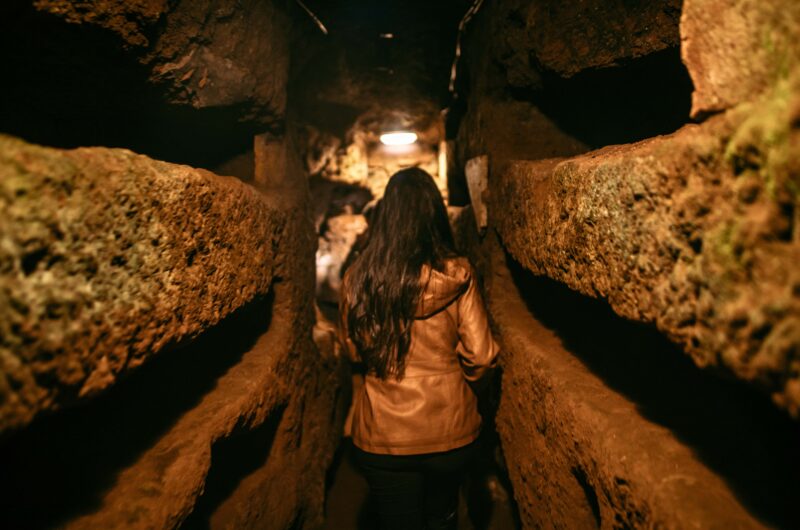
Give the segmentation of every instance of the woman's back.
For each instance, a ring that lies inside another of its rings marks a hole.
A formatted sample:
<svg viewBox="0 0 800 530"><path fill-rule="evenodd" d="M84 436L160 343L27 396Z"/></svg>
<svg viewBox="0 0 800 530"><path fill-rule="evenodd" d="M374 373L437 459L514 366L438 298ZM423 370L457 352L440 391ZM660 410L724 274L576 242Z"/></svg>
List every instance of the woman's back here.
<svg viewBox="0 0 800 530"><path fill-rule="evenodd" d="M458 500L458 487L463 471L476 449L481 423L476 397L467 381L478 379L494 362L499 348L492 338L473 269L465 258L457 257L443 199L430 175L418 168L408 168L393 175L373 215L365 247L345 274L340 308L344 343L353 357L363 361L366 369L365 383L354 399L351 433L356 450L354 454L366 476L378 509L382 528L453 528Z"/></svg>
<svg viewBox="0 0 800 530"><path fill-rule="evenodd" d="M495 360L499 348L492 338L472 267L464 257L445 260L442 272L423 266L420 282L423 288L411 329L411 339L402 377L381 378L368 374L361 392L355 396L352 430L354 444L364 450L381 454L417 454L445 451L466 445L478 437L481 424L476 397L466 380L477 380ZM349 344L351 354L358 355L353 344Z"/></svg>

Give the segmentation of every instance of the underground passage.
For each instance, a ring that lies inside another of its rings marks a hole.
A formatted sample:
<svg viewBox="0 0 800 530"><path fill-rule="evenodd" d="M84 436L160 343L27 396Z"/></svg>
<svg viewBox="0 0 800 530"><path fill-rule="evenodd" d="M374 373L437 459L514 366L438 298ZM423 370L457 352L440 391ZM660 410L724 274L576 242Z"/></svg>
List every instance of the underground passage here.
<svg viewBox="0 0 800 530"><path fill-rule="evenodd" d="M798 529L800 522L800 3L795 0L139 0L135 1L5 0L0 7L0 36L4 73L0 88L0 529L183 529L368 530L384 528L535 529Z"/></svg>

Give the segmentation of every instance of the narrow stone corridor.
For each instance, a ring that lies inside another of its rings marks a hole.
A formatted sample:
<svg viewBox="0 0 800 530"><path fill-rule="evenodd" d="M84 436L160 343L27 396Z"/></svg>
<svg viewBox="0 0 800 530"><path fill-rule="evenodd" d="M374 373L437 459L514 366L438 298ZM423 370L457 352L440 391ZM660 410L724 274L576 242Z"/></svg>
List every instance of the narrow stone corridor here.
<svg viewBox="0 0 800 530"><path fill-rule="evenodd" d="M444 200L458 253L469 260L501 355L480 396L481 445L460 486L459 530L800 528L800 60L800 2L793 0L447 0L106 0L6 0L0 11L0 302L0 529L164 529L377 530L375 501L355 460L348 414L361 393L365 367L347 355L338 326L344 274L365 250L390 177L405 168L423 168Z"/></svg>

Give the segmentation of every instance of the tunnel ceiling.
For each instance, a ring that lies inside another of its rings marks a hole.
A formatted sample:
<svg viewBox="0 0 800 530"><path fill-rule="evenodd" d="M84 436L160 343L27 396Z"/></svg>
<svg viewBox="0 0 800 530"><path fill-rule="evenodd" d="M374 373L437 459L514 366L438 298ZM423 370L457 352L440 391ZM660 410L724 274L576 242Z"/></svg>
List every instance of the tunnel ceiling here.
<svg viewBox="0 0 800 530"><path fill-rule="evenodd" d="M287 96L296 111L291 120L308 123L342 136L355 123L367 131L390 126L425 130L449 102L448 84L460 21L474 0L421 1L315 0L236 0L108 2L91 3L62 0L11 0L0 7L8 78L29 81L4 86L0 108L7 117L5 131L43 144L60 146L97 145L125 146L163 159L210 167L246 149L253 132L281 131L286 121ZM504 72L504 86L539 90L541 71L569 78L582 70L607 66L677 44L678 0L606 6L597 0L566 8L554 0L503 2L504 15L492 59ZM328 32L324 35L303 7L316 15ZM461 78L469 68L463 57L459 69ZM633 31L643 20L646 31Z"/></svg>
<svg viewBox="0 0 800 530"><path fill-rule="evenodd" d="M471 0L426 3L421 1L338 1L308 0L304 3L327 27L324 35L296 0L189 0L91 3L60 0L12 0L0 7L0 24L9 79L24 81L4 86L0 108L8 118L3 131L40 143L59 146L106 145L126 147L168 160L209 167L245 149L253 132L270 131L280 134L286 120L287 96L297 111L293 118L343 134L362 116L366 123L383 123L387 114L397 126L425 126L446 103L458 25Z"/></svg>
<svg viewBox="0 0 800 530"><path fill-rule="evenodd" d="M293 57L297 69L294 87L302 104L303 118L336 132L359 117L365 115L365 127L394 126L424 126L447 102L450 69L454 56L458 24L471 3L467 0L452 0L443 2L354 0L334 2L323 0L309 0L305 4L319 19L328 31L326 36L318 29L310 16L297 23L302 52Z"/></svg>

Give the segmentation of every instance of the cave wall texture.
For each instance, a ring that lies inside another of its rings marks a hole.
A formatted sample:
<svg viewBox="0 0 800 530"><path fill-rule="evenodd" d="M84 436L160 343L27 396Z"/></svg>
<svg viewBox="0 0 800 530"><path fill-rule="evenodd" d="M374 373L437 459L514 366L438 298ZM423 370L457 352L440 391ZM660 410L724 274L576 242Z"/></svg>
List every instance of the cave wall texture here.
<svg viewBox="0 0 800 530"><path fill-rule="evenodd" d="M95 25L117 36L121 46L129 50L147 70L149 81L164 88L169 102L190 105L197 109L212 107L236 107L241 109L241 119L255 119L266 125L278 121L285 111L289 61L288 47L290 26L288 16L271 1L204 0L200 2L149 0L138 2L75 2L64 0L36 0L33 4L38 11L59 17L71 24Z"/></svg>
<svg viewBox="0 0 800 530"><path fill-rule="evenodd" d="M253 135L268 131L280 135L285 124L293 20L280 1L138 2L78 2L11 0L0 6L0 53L6 66L4 77L8 79L0 104L4 131L38 144L65 147L97 145L127 148L154 158L211 169L247 150Z"/></svg>
<svg viewBox="0 0 800 530"><path fill-rule="evenodd" d="M460 167L473 156L489 154L489 231L479 238L467 210L459 224L462 241L482 270L495 328L504 347L502 392L496 421L524 528L574 528L602 527L726 528L795 527L799 520L791 507L797 495L800 394L800 300L796 262L800 253L799 219L800 73L797 68L800 13L796 2L671 1L651 2L584 2L566 23L552 3L508 1L487 4L469 28L457 86L466 108L458 129L456 151ZM614 128L614 121L635 124L627 138ZM575 125L579 114L596 129L590 134ZM668 107L673 116L650 114L651 107ZM563 96L575 98L575 112ZM647 77L659 79L654 91Z"/></svg>
<svg viewBox="0 0 800 530"><path fill-rule="evenodd" d="M10 137L2 137L3 336L2 351L2 424L5 444L4 518L9 527L59 524L76 528L173 528L186 521L222 526L287 528L295 524L318 524L322 514L324 477L341 429L345 369L331 348L319 351L313 341L313 231L305 209L286 192L259 191L233 178L157 161L120 149L90 148L62 151L30 145ZM202 496L215 489L213 451L254 431L262 443L249 450L262 459L261 466L245 467L237 487L209 505ZM67 458L74 443L113 455L84 462L95 473L107 473L89 488L70 494L82 472L44 458L54 467L30 462L49 440L48 450ZM98 432L109 422L122 438L136 430L153 430L152 421L161 430L128 443L114 437L104 440L115 447L96 447ZM143 399L144 411L135 411L137 386L159 377L179 378L152 390L161 394ZM61 476L48 486L36 485L51 495L29 495L31 481L47 482L52 473ZM77 404L67 422L52 413ZM183 366L164 365L168 356L180 356ZM129 424L115 425L117 415L130 413ZM148 372L137 379L128 372ZM62 447L52 441L66 436Z"/></svg>
<svg viewBox="0 0 800 530"><path fill-rule="evenodd" d="M0 469L0 528L316 528L322 523L326 473L340 439L350 382L348 371L327 331L318 329L314 309L314 229L309 209L308 186L286 116L292 20L281 1L13 2L3 5L3 50L14 79L2 89L4 122L0 145ZM138 147L169 160L194 161L209 167L236 152L254 151L249 182L151 158L127 149L103 147L57 148L39 146L29 140L41 138L57 146L104 145Z"/></svg>

